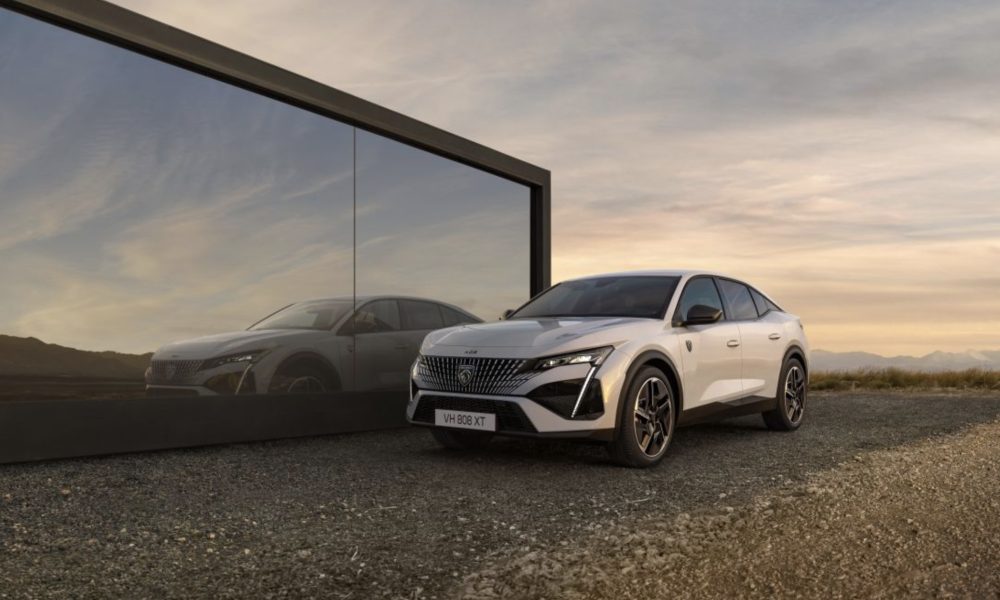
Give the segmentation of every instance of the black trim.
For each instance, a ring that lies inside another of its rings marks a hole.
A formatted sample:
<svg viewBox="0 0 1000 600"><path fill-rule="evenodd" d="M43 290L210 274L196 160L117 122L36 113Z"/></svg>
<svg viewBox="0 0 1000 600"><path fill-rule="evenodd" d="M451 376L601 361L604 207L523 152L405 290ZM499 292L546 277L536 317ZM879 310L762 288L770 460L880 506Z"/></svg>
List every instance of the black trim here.
<svg viewBox="0 0 1000 600"><path fill-rule="evenodd" d="M715 402L693 408L682 412L678 419L677 426L683 426L760 413L772 410L777 406L777 398L768 398L757 396L750 396L740 399L724 402Z"/></svg>
<svg viewBox="0 0 1000 600"><path fill-rule="evenodd" d="M624 410L624 404L633 380L637 371L655 359L666 363L670 371L668 375L672 376L676 393L675 401L683 415L684 397L683 384L679 372L671 359L665 354L656 350L647 350L634 358L627 371L618 399L616 419L616 426L613 431L615 435L620 428Z"/></svg>
<svg viewBox="0 0 1000 600"><path fill-rule="evenodd" d="M586 441L604 443L613 441L615 434L615 429L588 429L577 431L551 432L532 432L498 431L494 435L507 437L548 440L563 440ZM413 425L421 427L432 428L438 427L430 423L411 421ZM466 429L458 429L442 427L437 428L459 431L470 431Z"/></svg>

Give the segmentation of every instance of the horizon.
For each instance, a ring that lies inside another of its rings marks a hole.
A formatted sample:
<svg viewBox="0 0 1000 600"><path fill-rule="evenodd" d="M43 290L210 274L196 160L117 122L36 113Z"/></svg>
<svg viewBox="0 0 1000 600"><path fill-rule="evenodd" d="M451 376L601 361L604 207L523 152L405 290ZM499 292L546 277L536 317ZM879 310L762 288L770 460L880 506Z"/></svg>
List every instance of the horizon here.
<svg viewBox="0 0 1000 600"><path fill-rule="evenodd" d="M887 359L902 358L914 358L918 359L941 353L946 354L957 354L1000 353L1000 346L993 348L968 348L964 350L953 351L935 350L920 354L892 354L888 355L860 349L837 351L821 348L811 348L810 352L822 352L838 354L864 353ZM108 352L122 354L138 356L155 353L156 349L144 351L123 351L110 348L97 348L93 347L73 346L58 343L35 336L22 336L0 331L0 337L9 337L19 339L33 339L47 345L54 345L76 350L98 353Z"/></svg>

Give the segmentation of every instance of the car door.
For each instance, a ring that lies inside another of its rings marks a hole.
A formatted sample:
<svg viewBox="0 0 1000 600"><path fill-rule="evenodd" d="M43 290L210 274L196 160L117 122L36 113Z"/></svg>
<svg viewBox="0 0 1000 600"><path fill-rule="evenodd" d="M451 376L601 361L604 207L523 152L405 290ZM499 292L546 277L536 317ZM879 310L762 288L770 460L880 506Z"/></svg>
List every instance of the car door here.
<svg viewBox="0 0 1000 600"><path fill-rule="evenodd" d="M737 323L740 330L742 347L742 383L744 396L756 395L774 397L780 367L781 353L780 340L782 328L776 321L773 314L770 318L758 310L752 296L752 290L745 284L731 279L719 278L718 283L732 320Z"/></svg>
<svg viewBox="0 0 1000 600"><path fill-rule="evenodd" d="M740 331L737 323L730 321L724 316L722 320L713 324L684 326L679 333L684 386L684 408L689 409L708 404L736 399L742 397ZM699 304L726 311L713 277L699 276L689 280L682 291L674 316L675 322L681 321L691 307Z"/></svg>
<svg viewBox="0 0 1000 600"><path fill-rule="evenodd" d="M356 356L356 387L359 391L382 390L396 390L405 391L408 387L408 374L412 360L411 356L412 346L408 332L404 331L401 325L400 309L395 299L380 299L367 302L358 308L350 324L354 337Z"/></svg>

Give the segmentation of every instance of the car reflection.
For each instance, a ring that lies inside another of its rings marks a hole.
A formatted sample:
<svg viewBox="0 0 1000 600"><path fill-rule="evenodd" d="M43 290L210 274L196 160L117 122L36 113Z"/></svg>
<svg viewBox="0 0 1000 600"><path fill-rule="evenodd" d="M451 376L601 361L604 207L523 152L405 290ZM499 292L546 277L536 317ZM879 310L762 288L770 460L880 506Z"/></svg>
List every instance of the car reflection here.
<svg viewBox="0 0 1000 600"><path fill-rule="evenodd" d="M432 330L468 323L481 323L481 319L458 307L438 301L398 296L333 297L304 301L284 307L243 331L208 336L167 344L155 352L145 375L147 395L204 395L282 393L321 393L345 390L406 390L409 371L423 339Z"/></svg>

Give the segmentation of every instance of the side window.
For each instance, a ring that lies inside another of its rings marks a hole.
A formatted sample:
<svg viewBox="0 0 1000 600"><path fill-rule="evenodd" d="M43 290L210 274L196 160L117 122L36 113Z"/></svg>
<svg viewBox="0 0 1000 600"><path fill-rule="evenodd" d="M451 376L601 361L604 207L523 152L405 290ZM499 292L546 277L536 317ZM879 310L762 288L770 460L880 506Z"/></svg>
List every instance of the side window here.
<svg viewBox="0 0 1000 600"><path fill-rule="evenodd" d="M767 299L759 292L756 289L750 288L754 303L756 306L758 314L762 316L771 311L780 311L780 309Z"/></svg>
<svg viewBox="0 0 1000 600"><path fill-rule="evenodd" d="M438 305L433 303L419 301L405 300L400 301L403 320L403 328L409 330L430 330L443 328L445 325Z"/></svg>
<svg viewBox="0 0 1000 600"><path fill-rule="evenodd" d="M691 280L685 287L679 302L677 316L683 319L691 308L696 305L705 305L719 310L723 310L722 302L715 284L711 278L705 277L702 277Z"/></svg>
<svg viewBox="0 0 1000 600"><path fill-rule="evenodd" d="M399 309L395 300L377 300L368 303L361 307L355 314L353 322L353 331L357 334L387 332L400 330L400 318Z"/></svg>
<svg viewBox="0 0 1000 600"><path fill-rule="evenodd" d="M733 320L752 320L758 317L757 311L749 289L746 285L731 280L719 279L720 287L732 312L729 318Z"/></svg>
<svg viewBox="0 0 1000 600"><path fill-rule="evenodd" d="M476 320L465 314L445 306L439 306L444 319L444 326L448 327L462 324L478 322Z"/></svg>

